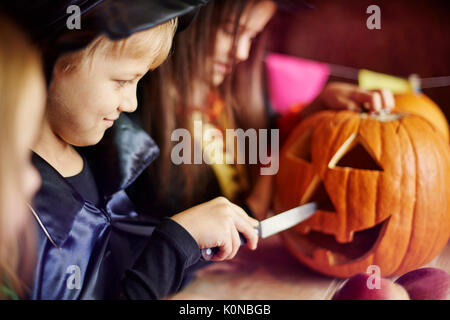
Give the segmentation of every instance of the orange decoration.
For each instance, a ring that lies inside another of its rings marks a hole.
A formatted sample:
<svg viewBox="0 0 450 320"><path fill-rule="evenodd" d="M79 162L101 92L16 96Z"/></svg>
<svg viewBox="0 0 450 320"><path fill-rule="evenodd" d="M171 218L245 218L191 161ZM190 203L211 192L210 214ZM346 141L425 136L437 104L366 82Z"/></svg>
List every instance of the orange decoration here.
<svg viewBox="0 0 450 320"><path fill-rule="evenodd" d="M382 276L399 275L425 265L441 252L450 237L450 146L429 122L415 115L394 113L378 115L345 111L323 111L307 118L294 129L280 152L280 169L277 175L274 202L275 214L314 200L319 203L319 209L310 219L281 234L288 249L303 263L316 271L332 276L346 278L361 272L365 272L370 265L378 265Z"/></svg>

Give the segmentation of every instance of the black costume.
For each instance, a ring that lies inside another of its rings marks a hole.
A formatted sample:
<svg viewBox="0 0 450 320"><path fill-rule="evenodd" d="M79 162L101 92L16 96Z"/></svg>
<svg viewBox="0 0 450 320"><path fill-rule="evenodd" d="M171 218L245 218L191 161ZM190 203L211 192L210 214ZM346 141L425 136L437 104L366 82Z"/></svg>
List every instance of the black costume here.
<svg viewBox="0 0 450 320"><path fill-rule="evenodd" d="M69 299L160 298L178 290L182 284L187 269L200 259L200 249L189 233L174 221L169 219L140 219L125 190L157 156L159 151L152 139L125 115L121 115L112 128L107 130L102 141L95 146L77 149L85 160L83 173L66 179L37 154L33 154L33 162L42 176L42 186L34 198L31 208L36 219L37 235L37 253L36 270L29 298L35 299ZM18 1L0 1L3 9L16 18L43 50L47 80L50 84L54 63L62 54L83 48L99 35L103 34L114 40L122 39L136 32L153 27L176 17L181 17L181 26L194 16L197 8L207 1L201 0L81 0L64 1L46 0ZM71 5L77 5L81 11L81 29L69 30L65 23L71 13L66 10ZM82 188L85 182L93 194L87 194Z"/></svg>

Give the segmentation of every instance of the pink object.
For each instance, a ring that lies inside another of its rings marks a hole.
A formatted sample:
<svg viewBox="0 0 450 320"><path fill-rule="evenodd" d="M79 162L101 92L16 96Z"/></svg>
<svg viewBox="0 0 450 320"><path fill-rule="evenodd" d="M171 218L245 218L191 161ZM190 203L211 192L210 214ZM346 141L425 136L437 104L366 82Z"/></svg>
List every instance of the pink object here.
<svg viewBox="0 0 450 320"><path fill-rule="evenodd" d="M411 300L450 300L450 274L443 270L435 268L422 268L411 271L403 275L394 282L401 285L408 291Z"/></svg>
<svg viewBox="0 0 450 320"><path fill-rule="evenodd" d="M272 105L277 112L281 114L285 114L293 104L308 104L320 93L330 74L330 70L327 64L291 56L273 53L270 53L265 60L267 70L268 80L269 97Z"/></svg>
<svg viewBox="0 0 450 320"><path fill-rule="evenodd" d="M375 279L371 279L371 275L364 273L359 273L347 279L335 293L332 298L332 300L410 300L407 291L400 285L395 283L388 279L383 278L379 278L377 284Z"/></svg>

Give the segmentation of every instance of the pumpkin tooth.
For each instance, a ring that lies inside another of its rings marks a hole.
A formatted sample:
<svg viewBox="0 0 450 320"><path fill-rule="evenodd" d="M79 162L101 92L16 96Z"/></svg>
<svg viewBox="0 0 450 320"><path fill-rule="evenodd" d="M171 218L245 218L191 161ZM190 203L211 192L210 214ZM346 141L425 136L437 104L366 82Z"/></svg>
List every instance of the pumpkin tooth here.
<svg viewBox="0 0 450 320"><path fill-rule="evenodd" d="M336 241L340 243L348 243L353 241L354 233L355 232L351 231L347 233L340 233L336 235L335 236Z"/></svg>
<svg viewBox="0 0 450 320"><path fill-rule="evenodd" d="M333 253L328 250L321 248L317 248L313 253L313 259L319 263L321 263L325 265L332 265L335 263Z"/></svg>

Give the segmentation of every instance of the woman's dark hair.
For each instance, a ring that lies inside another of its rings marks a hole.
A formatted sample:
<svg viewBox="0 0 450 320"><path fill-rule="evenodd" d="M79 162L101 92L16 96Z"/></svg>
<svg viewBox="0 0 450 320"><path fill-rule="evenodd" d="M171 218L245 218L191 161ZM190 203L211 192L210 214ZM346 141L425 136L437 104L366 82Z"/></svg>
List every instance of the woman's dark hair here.
<svg viewBox="0 0 450 320"><path fill-rule="evenodd" d="M171 133L178 128L185 128L192 132L192 111L200 109L206 113L208 94L216 90L223 100L229 128L259 128L266 127L264 111L262 61L264 57L264 32L259 36L252 48L251 59L238 65L219 88L214 88L211 82L212 76L211 71L206 62L214 56L216 36L220 28L231 21L234 25L234 37L236 41L239 22L245 8L259 0L214 0L200 10L197 17L188 29L178 34L174 40L173 53L163 65L143 80L143 100L140 107L144 127L156 141L161 150L160 156L149 169L149 173L157 185L158 198L162 200L167 196L168 184L176 180L183 180L183 188L179 191L186 205L192 204L192 198L198 188L202 188L201 180L208 167L203 165L174 165L169 157L174 144L171 140ZM234 42L230 56L232 57L236 46Z"/></svg>

